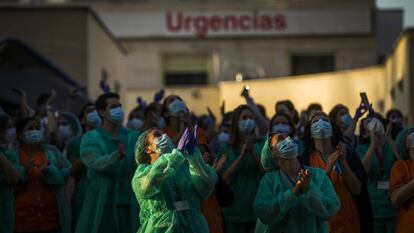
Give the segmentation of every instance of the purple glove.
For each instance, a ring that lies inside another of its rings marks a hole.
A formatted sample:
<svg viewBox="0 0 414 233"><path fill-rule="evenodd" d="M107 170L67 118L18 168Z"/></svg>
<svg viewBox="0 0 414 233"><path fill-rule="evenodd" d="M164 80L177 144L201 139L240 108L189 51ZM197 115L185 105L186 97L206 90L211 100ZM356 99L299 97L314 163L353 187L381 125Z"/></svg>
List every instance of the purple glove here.
<svg viewBox="0 0 414 233"><path fill-rule="evenodd" d="M361 115L364 115L367 110L367 106L365 106L361 101L361 103L357 109L356 108L355 114L353 118L356 122L357 121L363 116Z"/></svg>
<svg viewBox="0 0 414 233"><path fill-rule="evenodd" d="M177 148L177 149L181 151L185 148L188 143L190 135L190 133L188 129L189 128L186 128L181 137L178 143Z"/></svg>
<svg viewBox="0 0 414 233"><path fill-rule="evenodd" d="M189 135L189 139L187 144L186 147L185 147L188 153L191 154L194 152L195 147L197 140L197 136L198 126L197 124L194 128L194 133Z"/></svg>
<svg viewBox="0 0 414 233"><path fill-rule="evenodd" d="M159 91L155 93L153 100L155 102L159 102L163 99L165 94L165 90L163 89L159 90Z"/></svg>
<svg viewBox="0 0 414 233"><path fill-rule="evenodd" d="M147 105L146 101L144 101L141 97L137 97L137 102L140 108L145 109Z"/></svg>
<svg viewBox="0 0 414 233"><path fill-rule="evenodd" d="M101 90L105 93L109 93L110 91L110 87L106 84L107 83L103 80L100 81L100 86Z"/></svg>

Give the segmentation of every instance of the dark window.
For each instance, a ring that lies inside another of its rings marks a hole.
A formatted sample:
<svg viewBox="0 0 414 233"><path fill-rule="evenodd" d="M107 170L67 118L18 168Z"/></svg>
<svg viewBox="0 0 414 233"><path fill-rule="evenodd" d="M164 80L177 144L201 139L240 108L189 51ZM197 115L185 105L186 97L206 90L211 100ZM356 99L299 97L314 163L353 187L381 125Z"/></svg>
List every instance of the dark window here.
<svg viewBox="0 0 414 233"><path fill-rule="evenodd" d="M191 73L167 73L169 72L165 73L165 85L206 85L207 83L207 73L199 72L198 74L197 72Z"/></svg>
<svg viewBox="0 0 414 233"><path fill-rule="evenodd" d="M335 70L335 60L333 55L292 55L291 59L292 69L292 75L297 75L317 73L326 72L330 72Z"/></svg>
<svg viewBox="0 0 414 233"><path fill-rule="evenodd" d="M164 85L204 85L208 84L208 59L207 55L201 54L167 54L163 56L164 74Z"/></svg>

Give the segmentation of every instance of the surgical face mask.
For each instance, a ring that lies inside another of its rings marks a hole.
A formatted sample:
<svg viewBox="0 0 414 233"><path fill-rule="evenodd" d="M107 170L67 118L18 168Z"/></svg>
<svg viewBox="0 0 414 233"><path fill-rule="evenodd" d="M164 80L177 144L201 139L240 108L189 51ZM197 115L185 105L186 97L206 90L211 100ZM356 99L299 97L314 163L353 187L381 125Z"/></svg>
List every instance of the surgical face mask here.
<svg viewBox="0 0 414 233"><path fill-rule="evenodd" d="M290 127L288 124L284 124L280 123L281 124L277 124L273 125L272 129L272 133L278 134L287 135L291 132Z"/></svg>
<svg viewBox="0 0 414 233"><path fill-rule="evenodd" d="M161 154L169 153L173 150L174 146L173 142L172 141L168 136L167 134L162 134L161 136L156 138L155 141L155 143L157 147L157 152Z"/></svg>
<svg viewBox="0 0 414 233"><path fill-rule="evenodd" d="M117 107L112 109L111 109L109 113L109 117L108 117L111 122L117 125L121 125L123 121L124 116L124 112L122 108L121 107Z"/></svg>
<svg viewBox="0 0 414 233"><path fill-rule="evenodd" d="M314 139L326 139L332 137L332 126L330 122L322 119L319 119L319 120L311 124L311 134Z"/></svg>
<svg viewBox="0 0 414 233"><path fill-rule="evenodd" d="M351 125L353 120L351 116L349 114L345 114L343 115L342 115L340 119L341 119L341 121L345 127L347 127Z"/></svg>
<svg viewBox="0 0 414 233"><path fill-rule="evenodd" d="M95 110L86 115L86 120L89 127L95 128L100 126L102 122L102 120L97 111Z"/></svg>
<svg viewBox="0 0 414 233"><path fill-rule="evenodd" d="M9 127L5 133L4 138L6 142L7 143L9 144L14 142L16 138L16 128L14 127L10 127L10 129Z"/></svg>
<svg viewBox="0 0 414 233"><path fill-rule="evenodd" d="M33 130L29 131L26 131L24 135L24 142L31 145L36 145L40 143L43 139L43 132L40 130Z"/></svg>
<svg viewBox="0 0 414 233"><path fill-rule="evenodd" d="M252 133L255 127L255 121L251 119L245 119L247 120L243 120L239 121L238 128L241 133L245 135L248 135Z"/></svg>
<svg viewBox="0 0 414 233"><path fill-rule="evenodd" d="M276 145L277 153L278 153L277 156L281 158L288 159L293 159L297 157L298 155L298 146L297 144L292 138L288 137L281 141Z"/></svg>
<svg viewBox="0 0 414 233"><path fill-rule="evenodd" d="M71 127L69 124L65 124L67 125L59 125L57 131L58 137L65 141L69 140L73 135Z"/></svg>
<svg viewBox="0 0 414 233"><path fill-rule="evenodd" d="M158 123L157 124L160 129L162 129L166 127L166 122L164 118L162 117L161 116L158 120Z"/></svg>
<svg viewBox="0 0 414 233"><path fill-rule="evenodd" d="M218 141L224 143L226 143L230 141L230 134L225 132L220 132L222 133L219 133L218 137Z"/></svg>
<svg viewBox="0 0 414 233"><path fill-rule="evenodd" d="M409 143L409 147L410 149L414 149L414 132L413 132L408 135Z"/></svg>
<svg viewBox="0 0 414 233"><path fill-rule="evenodd" d="M173 116L179 116L179 113L187 113L187 109L185 103L182 101L178 99L175 99L173 102L168 105L168 107L169 113Z"/></svg>
<svg viewBox="0 0 414 233"><path fill-rule="evenodd" d="M127 124L127 127L130 129L138 131L141 129L144 124L144 121L140 119L136 118L132 118Z"/></svg>
<svg viewBox="0 0 414 233"><path fill-rule="evenodd" d="M370 119L367 125L367 129L371 132L373 131L378 135L383 135L385 134L385 130L383 125L380 120L376 118L372 118L371 121Z"/></svg>

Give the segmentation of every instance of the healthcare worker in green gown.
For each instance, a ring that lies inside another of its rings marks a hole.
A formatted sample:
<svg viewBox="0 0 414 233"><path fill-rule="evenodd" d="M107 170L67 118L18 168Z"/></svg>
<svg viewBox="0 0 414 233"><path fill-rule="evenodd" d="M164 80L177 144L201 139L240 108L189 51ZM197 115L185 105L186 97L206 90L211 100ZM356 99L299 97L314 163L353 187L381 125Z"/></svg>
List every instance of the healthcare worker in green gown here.
<svg viewBox="0 0 414 233"><path fill-rule="evenodd" d="M251 109L246 105L242 105L235 109L232 115L230 139L229 143L223 146L218 154L219 158L225 154L228 158L224 167L224 171L222 176L224 181L229 184L234 194L233 203L228 207L223 208L224 218L224 226L225 232L232 233L249 233L254 232L257 218L253 210L253 204L257 191L261 177L265 173L260 160L260 152L264 141L255 137L256 122Z"/></svg>
<svg viewBox="0 0 414 233"><path fill-rule="evenodd" d="M254 209L258 219L255 233L280 232L299 233L303 232L310 233L329 233L329 227L328 220L336 214L340 206L340 202L330 181L325 172L321 169L302 166L298 159L298 146L294 140L289 137L283 136L279 134L272 134L262 150L262 155L263 161L269 161L269 157L274 159L273 170L269 169L261 181L254 204ZM270 169L269 162L266 167Z"/></svg>
<svg viewBox="0 0 414 233"><path fill-rule="evenodd" d="M373 209L374 221L374 233L394 233L395 227L396 207L392 205L389 196L389 179L394 162L401 159L399 153L391 136L391 129L389 126L386 131L380 116L376 115L372 115L375 116L363 119L360 126L360 145L356 148L362 163L368 175L368 191Z"/></svg>
<svg viewBox="0 0 414 233"><path fill-rule="evenodd" d="M76 233L130 233L135 232L138 228L138 213L139 209L130 184L132 178L135 170L134 153L134 147L139 135L135 132L122 127L124 115L119 95L114 93L105 93L98 98L95 104L97 110L103 121L102 127L91 131L85 134L82 139L80 147L80 157L83 163L87 168L90 182L85 195L84 201L76 229Z"/></svg>
<svg viewBox="0 0 414 233"><path fill-rule="evenodd" d="M16 168L19 173L19 181L14 192L15 223L14 232L49 232L70 233L69 212L68 202L64 188L69 178L71 169L71 164L54 145L45 144L43 134L39 120L33 117L20 118L16 122L16 130L19 141L19 146L12 150L6 152L10 158L17 159L17 166Z"/></svg>
<svg viewBox="0 0 414 233"><path fill-rule="evenodd" d="M75 229L80 213L84 198L86 194L87 188L89 184L89 180L87 176L87 170L80 158L80 147L81 141L84 135L83 134L68 142L66 150L67 159L68 158L72 165L72 170L71 175L74 179L75 183L73 194L71 202L72 212L72 228ZM83 129L85 133L95 129L101 125L102 121L96 109L94 104L88 102L81 110L79 115L79 119L82 125Z"/></svg>
<svg viewBox="0 0 414 233"><path fill-rule="evenodd" d="M141 226L138 233L208 233L209 229L206 221L200 211L200 207L202 199L207 199L212 191L217 180L217 176L214 170L203 161L199 148L195 147L196 141L196 128L192 134L186 129L180 139L175 150L172 140L165 134L160 129L152 128L141 135L136 145L136 160L138 167L132 181L132 186L140 206L140 214Z"/></svg>

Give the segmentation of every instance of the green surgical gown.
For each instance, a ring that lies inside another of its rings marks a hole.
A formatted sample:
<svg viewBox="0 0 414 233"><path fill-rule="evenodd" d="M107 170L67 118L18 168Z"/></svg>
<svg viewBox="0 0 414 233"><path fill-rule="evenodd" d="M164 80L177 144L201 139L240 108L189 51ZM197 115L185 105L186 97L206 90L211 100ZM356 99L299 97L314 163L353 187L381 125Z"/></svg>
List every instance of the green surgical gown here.
<svg viewBox="0 0 414 233"><path fill-rule="evenodd" d="M297 196L292 193L292 189L294 186L284 172L278 169L269 172L262 178L254 204L254 209L258 219L255 233L271 233L278 232L301 233L328 233L329 229L328 220L336 214L340 206L340 202L330 181L324 171L320 169L307 167L311 173L310 190Z"/></svg>
<svg viewBox="0 0 414 233"><path fill-rule="evenodd" d="M164 154L157 159L154 164L140 164L136 170L134 177L132 181L132 186L140 206L140 216L141 226L138 233L208 233L209 229L207 223L202 215L200 211L200 207L202 199L207 199L212 191L217 180L217 176L214 170L203 161L200 151L196 148L195 152L191 155L181 153L179 150L175 149L170 153Z"/></svg>
<svg viewBox="0 0 414 233"><path fill-rule="evenodd" d="M133 194L130 183L135 170L134 150L135 144L139 135L135 132L121 127L114 138L111 133L102 128L98 128L87 133L82 137L80 148L80 158L88 170L89 183L76 229L76 233L131 233L137 231L139 222L138 214L139 208L136 200ZM124 146L126 151L126 155L123 159L119 160L117 147L119 140Z"/></svg>

